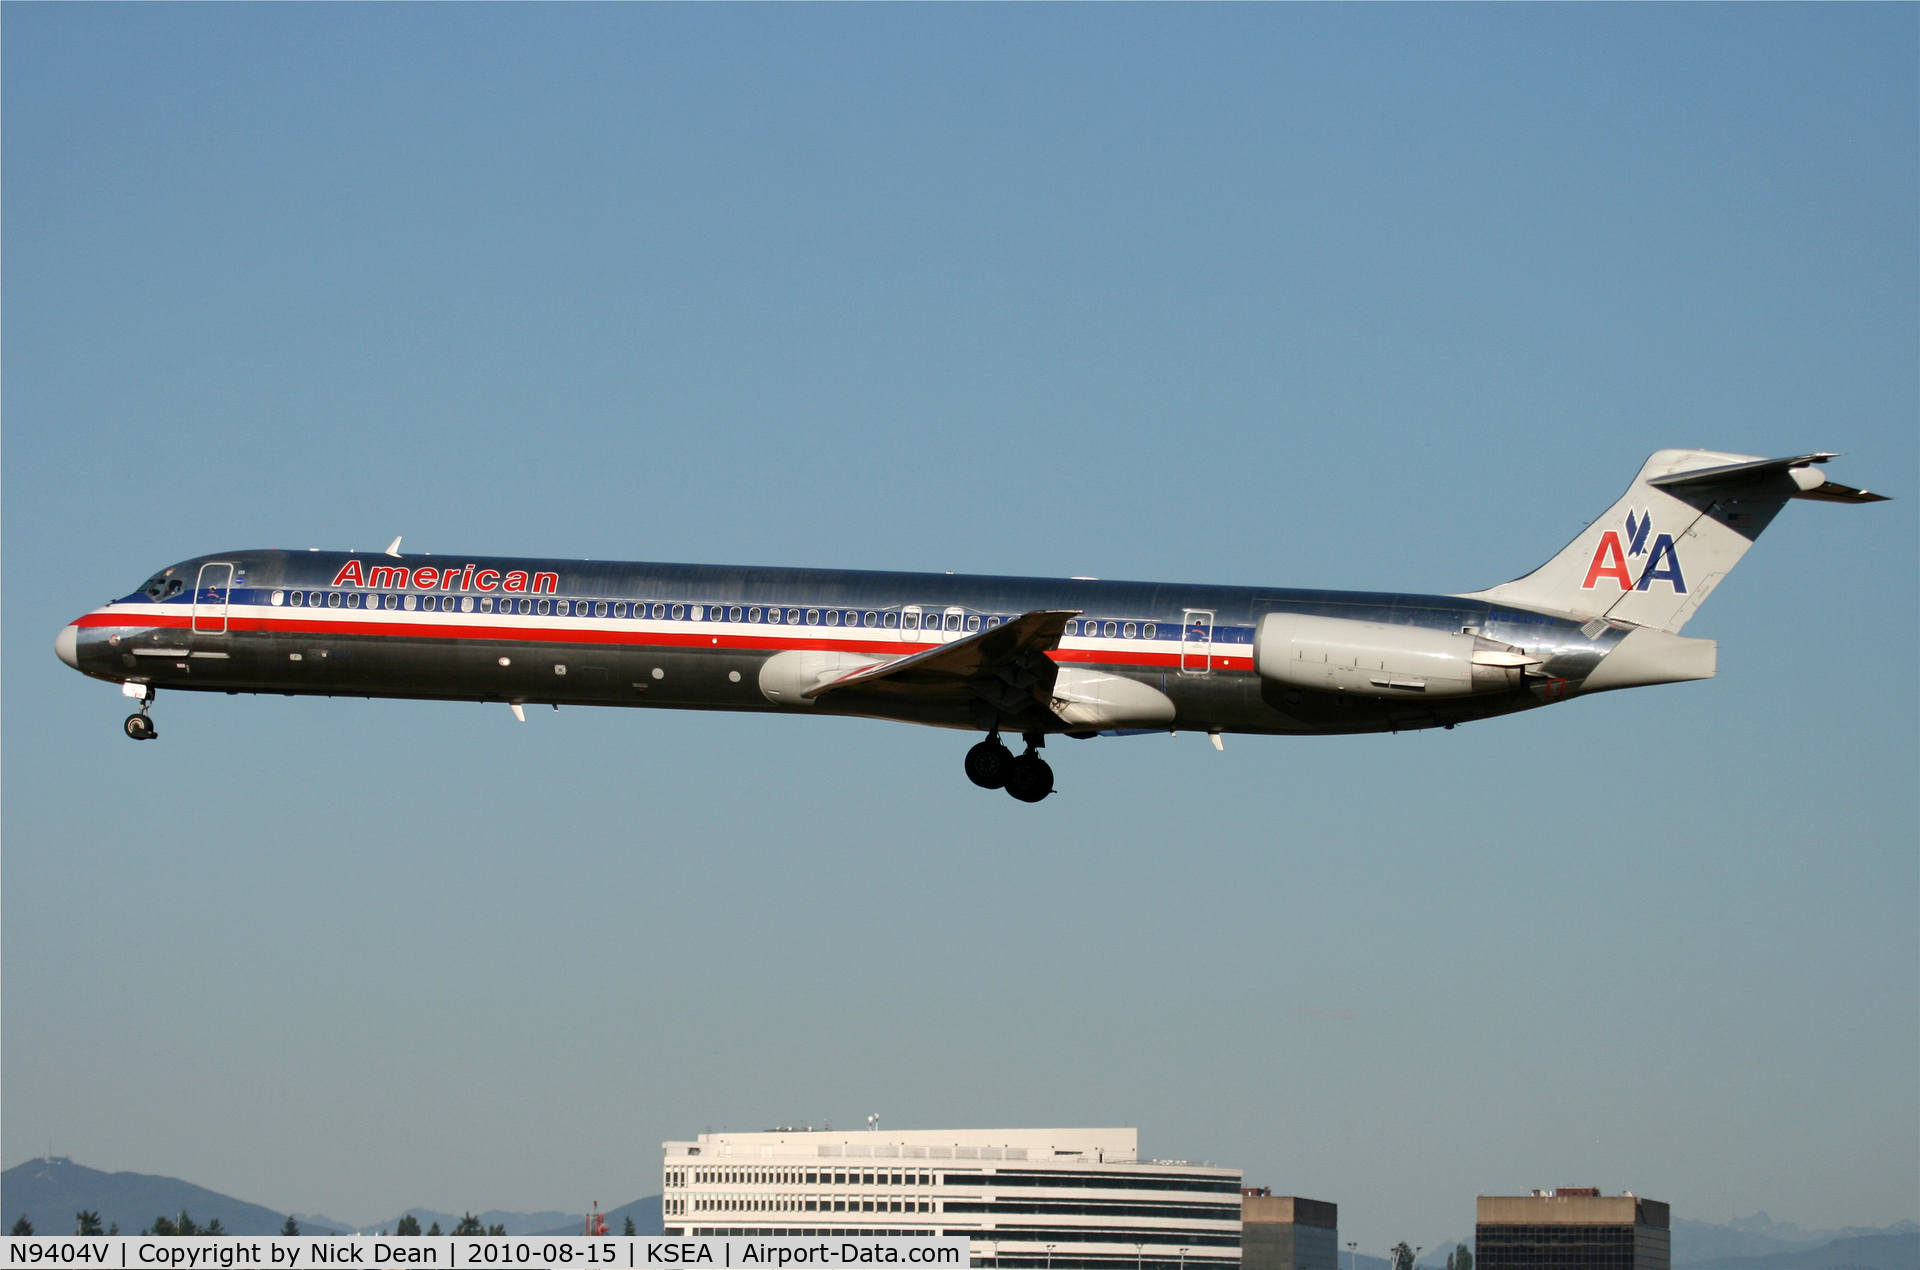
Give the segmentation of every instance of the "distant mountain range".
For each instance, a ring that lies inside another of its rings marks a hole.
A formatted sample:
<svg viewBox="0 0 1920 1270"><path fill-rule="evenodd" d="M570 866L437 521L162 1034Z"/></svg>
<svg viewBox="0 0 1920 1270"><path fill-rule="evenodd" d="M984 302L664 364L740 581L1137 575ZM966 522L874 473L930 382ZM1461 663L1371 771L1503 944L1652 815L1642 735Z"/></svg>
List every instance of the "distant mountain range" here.
<svg viewBox="0 0 1920 1270"><path fill-rule="evenodd" d="M104 1227L117 1224L121 1234L136 1235L162 1215L172 1218L186 1210L199 1225L218 1217L226 1232L237 1235L272 1235L282 1230L286 1215L173 1178L128 1172L108 1173L81 1166L62 1156L29 1160L0 1174L0 1211L8 1228L17 1217L25 1216L39 1234L70 1234L75 1232L75 1213L86 1209L98 1212ZM342 1233L340 1227L301 1224L303 1233L324 1234Z"/></svg>
<svg viewBox="0 0 1920 1270"><path fill-rule="evenodd" d="M1765 1211L1721 1225L1676 1218L1673 1222L1673 1259L1675 1266L1737 1258L1761 1258L1807 1250L1839 1240L1920 1233L1920 1226L1910 1220L1879 1227L1803 1230L1794 1223L1774 1223Z"/></svg>
<svg viewBox="0 0 1920 1270"><path fill-rule="evenodd" d="M584 1232L586 1214L568 1214L557 1211L519 1212L490 1210L474 1215L485 1227L504 1226L507 1235L578 1235ZM637 1235L657 1235L662 1232L661 1197L656 1194L605 1212L608 1229L613 1235L622 1233L627 1216L633 1217ZM379 1223L369 1229L394 1231L401 1216L414 1216L424 1232L437 1222L444 1234L449 1232L465 1217L421 1208L413 1208L395 1217Z"/></svg>
<svg viewBox="0 0 1920 1270"><path fill-rule="evenodd" d="M638 1200L606 1212L608 1232L618 1235L623 1232L625 1219L630 1216L634 1220L637 1235L660 1235L663 1229L661 1196L657 1195ZM571 1224L530 1233L545 1235L573 1234L582 1232L585 1219L583 1215L569 1220Z"/></svg>
<svg viewBox="0 0 1920 1270"><path fill-rule="evenodd" d="M1846 1237L1798 1250L1757 1257L1746 1256L1712 1259L1687 1263L1687 1270L1920 1270L1920 1232Z"/></svg>
<svg viewBox="0 0 1920 1270"><path fill-rule="evenodd" d="M0 1173L0 1219L7 1227L24 1215L38 1234L73 1234L77 1211L97 1211L104 1226L118 1225L121 1234L136 1235L162 1215L172 1219L185 1210L200 1226L217 1217L228 1234L271 1235L281 1232L287 1215L173 1178L127 1172L107 1173L81 1166L62 1156L33 1159ZM489 1210L475 1215L485 1227L503 1226L509 1235L558 1235L583 1233L586 1216L556 1211L525 1212ZM343 1234L356 1230L393 1232L402 1216L416 1216L423 1231L437 1221L446 1234L466 1216L414 1207L385 1221L362 1226L317 1214L293 1214L302 1234ZM656 1194L607 1211L608 1230L618 1235L630 1215L640 1236L661 1234L661 1198Z"/></svg>

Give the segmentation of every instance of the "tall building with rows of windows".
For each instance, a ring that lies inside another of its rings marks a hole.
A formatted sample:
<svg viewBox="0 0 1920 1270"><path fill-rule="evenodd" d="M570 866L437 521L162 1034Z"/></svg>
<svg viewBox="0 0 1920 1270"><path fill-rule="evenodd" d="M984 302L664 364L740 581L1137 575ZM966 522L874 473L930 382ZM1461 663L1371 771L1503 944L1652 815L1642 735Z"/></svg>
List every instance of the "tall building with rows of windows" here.
<svg viewBox="0 0 1920 1270"><path fill-rule="evenodd" d="M1670 1270L1671 1261L1669 1204L1632 1195L1602 1196L1596 1188L1560 1188L1511 1197L1480 1196L1477 1201L1475 1257L1479 1270Z"/></svg>
<svg viewBox="0 0 1920 1270"><path fill-rule="evenodd" d="M663 1144L663 1224L668 1235L962 1235L970 1240L972 1266L1046 1270L1238 1270L1240 1259L1241 1171L1179 1161L1139 1161L1135 1128L1111 1129L957 1130L838 1132L797 1129L711 1134Z"/></svg>

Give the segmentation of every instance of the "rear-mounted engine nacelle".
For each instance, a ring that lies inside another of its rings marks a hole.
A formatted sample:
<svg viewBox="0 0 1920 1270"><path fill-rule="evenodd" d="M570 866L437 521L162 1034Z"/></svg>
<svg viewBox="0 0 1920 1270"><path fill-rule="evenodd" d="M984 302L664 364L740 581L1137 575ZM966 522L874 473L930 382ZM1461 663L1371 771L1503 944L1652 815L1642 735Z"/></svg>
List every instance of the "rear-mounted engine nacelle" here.
<svg viewBox="0 0 1920 1270"><path fill-rule="evenodd" d="M1527 667L1539 665L1541 660L1509 645L1468 633L1291 613L1269 613L1260 620L1255 636L1255 666L1261 677L1292 687L1378 697L1455 696L1506 691L1520 687Z"/></svg>

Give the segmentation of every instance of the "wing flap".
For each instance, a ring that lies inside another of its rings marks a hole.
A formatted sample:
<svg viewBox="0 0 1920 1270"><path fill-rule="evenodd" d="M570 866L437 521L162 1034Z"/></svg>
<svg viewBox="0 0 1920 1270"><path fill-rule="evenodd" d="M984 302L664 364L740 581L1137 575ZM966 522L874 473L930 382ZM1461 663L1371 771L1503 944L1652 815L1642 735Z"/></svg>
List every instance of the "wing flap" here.
<svg viewBox="0 0 1920 1270"><path fill-rule="evenodd" d="M1080 615L1075 611L1033 611L998 626L898 659L864 667L806 691L803 695L814 700L830 692L859 687L877 687L885 680L887 688L934 690L958 688L994 680L1023 691L1050 678L1046 653L1057 646L1068 621Z"/></svg>

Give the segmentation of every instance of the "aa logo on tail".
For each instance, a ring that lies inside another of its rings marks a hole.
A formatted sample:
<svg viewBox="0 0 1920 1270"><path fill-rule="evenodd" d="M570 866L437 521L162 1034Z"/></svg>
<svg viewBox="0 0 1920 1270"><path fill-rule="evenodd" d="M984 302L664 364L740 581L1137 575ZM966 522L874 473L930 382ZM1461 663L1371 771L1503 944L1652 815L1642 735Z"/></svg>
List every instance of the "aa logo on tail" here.
<svg viewBox="0 0 1920 1270"><path fill-rule="evenodd" d="M1603 533L1589 565L1582 589L1594 589L1602 579L1611 579L1622 591L1647 590L1654 581L1665 580L1675 594L1685 594L1687 589L1673 536L1665 533L1652 534L1650 510L1637 512L1629 509L1624 522L1624 541L1622 532L1610 530ZM1641 569L1636 580L1631 561L1638 561Z"/></svg>

